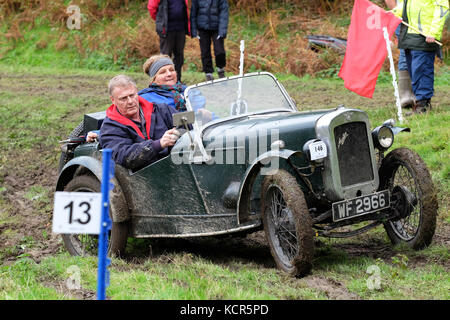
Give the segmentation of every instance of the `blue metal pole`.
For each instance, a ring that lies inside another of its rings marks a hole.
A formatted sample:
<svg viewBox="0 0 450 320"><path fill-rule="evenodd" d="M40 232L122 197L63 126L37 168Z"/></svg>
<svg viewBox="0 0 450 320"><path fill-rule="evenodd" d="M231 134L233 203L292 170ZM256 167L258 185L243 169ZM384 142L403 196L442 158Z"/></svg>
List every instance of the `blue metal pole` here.
<svg viewBox="0 0 450 320"><path fill-rule="evenodd" d="M97 300L105 300L106 296L106 290L107 282L109 282L107 269L107 265L109 265L109 259L107 258L108 242L108 233L111 227L111 221L109 217L109 196L111 172L111 157L112 149L104 149L103 151L102 162L103 166L101 187L102 199L101 227L98 242L98 268L97 291Z"/></svg>

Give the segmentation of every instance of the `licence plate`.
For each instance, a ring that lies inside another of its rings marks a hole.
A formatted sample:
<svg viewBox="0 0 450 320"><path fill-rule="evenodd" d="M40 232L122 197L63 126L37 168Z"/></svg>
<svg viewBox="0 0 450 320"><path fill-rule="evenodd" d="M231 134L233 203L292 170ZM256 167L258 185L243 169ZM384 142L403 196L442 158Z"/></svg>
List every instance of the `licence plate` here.
<svg viewBox="0 0 450 320"><path fill-rule="evenodd" d="M332 206L333 221L338 221L347 219L377 211L390 207L390 199L388 189L383 191L379 192L368 195L358 197L333 203Z"/></svg>

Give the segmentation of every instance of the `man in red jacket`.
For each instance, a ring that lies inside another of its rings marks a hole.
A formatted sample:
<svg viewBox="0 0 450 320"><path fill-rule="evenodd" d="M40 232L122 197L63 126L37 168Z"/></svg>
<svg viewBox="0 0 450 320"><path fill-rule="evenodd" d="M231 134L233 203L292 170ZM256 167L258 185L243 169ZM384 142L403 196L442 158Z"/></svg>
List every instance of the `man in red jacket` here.
<svg viewBox="0 0 450 320"><path fill-rule="evenodd" d="M173 126L172 118L172 114L178 112L164 103L158 104L151 103L144 99L138 96L137 88L135 82L130 78L124 75L119 75L110 80L109 87L110 97L113 104L106 110L106 117L103 122L100 131L100 144L102 148L108 148L112 149L112 157L115 162L134 171L144 167L164 157L169 155L169 147L173 146L177 140L180 134Z"/></svg>
<svg viewBox="0 0 450 320"><path fill-rule="evenodd" d="M156 23L156 31L160 38L160 53L169 55L171 58L173 54L173 59L178 78L178 81L181 81L181 73L184 60L185 35L190 35L190 26L187 0L149 0L147 7L152 18Z"/></svg>

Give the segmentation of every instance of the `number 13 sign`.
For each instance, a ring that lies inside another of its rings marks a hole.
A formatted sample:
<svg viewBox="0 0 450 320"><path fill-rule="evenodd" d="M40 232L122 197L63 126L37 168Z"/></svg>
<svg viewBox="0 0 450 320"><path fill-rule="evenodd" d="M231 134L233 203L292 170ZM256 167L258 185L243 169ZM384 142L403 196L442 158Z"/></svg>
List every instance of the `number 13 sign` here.
<svg viewBox="0 0 450 320"><path fill-rule="evenodd" d="M72 234L100 234L101 214L101 208L102 194L100 193L72 192L55 192L53 219L53 233Z"/></svg>

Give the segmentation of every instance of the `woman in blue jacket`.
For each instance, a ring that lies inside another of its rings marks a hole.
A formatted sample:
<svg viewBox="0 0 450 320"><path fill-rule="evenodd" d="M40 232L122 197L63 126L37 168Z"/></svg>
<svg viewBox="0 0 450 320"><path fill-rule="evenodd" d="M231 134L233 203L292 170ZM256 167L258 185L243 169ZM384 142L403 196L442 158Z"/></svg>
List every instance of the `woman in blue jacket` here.
<svg viewBox="0 0 450 320"><path fill-rule="evenodd" d="M139 96L153 103L164 103L170 106L179 112L186 111L186 103L184 95L185 85L177 81L177 74L172 60L166 55L155 55L151 57L144 63L143 68L144 72L150 77L150 82L149 87L139 91ZM217 116L205 109L205 99L198 90L192 90L190 100L197 117L204 123L217 119Z"/></svg>
<svg viewBox="0 0 450 320"><path fill-rule="evenodd" d="M150 102L159 103L165 103L172 107L178 111L185 111L186 109L184 95L184 91L187 87L177 80L177 73L173 62L168 55L155 55L151 57L144 63L143 68L144 72L150 77L150 82L149 87L139 91L138 95Z"/></svg>

